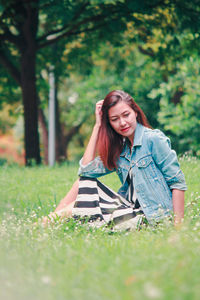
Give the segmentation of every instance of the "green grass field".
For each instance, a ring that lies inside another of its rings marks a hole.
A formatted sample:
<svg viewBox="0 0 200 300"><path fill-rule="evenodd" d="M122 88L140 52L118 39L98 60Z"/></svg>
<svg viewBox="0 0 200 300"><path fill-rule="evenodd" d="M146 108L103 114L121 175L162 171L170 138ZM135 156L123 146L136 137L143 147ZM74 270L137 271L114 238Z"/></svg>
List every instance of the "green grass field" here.
<svg viewBox="0 0 200 300"><path fill-rule="evenodd" d="M193 158L187 157L180 160L182 169L185 174L188 187L185 206L185 221L181 229L175 230L172 225L161 226L157 228L144 228L140 231L114 233L101 229L93 230L86 225L81 225L74 222L57 222L48 228L36 227L32 225L38 218L49 213L66 193L76 178L78 165L65 165L52 168L45 167L23 168L5 165L0 167L0 281L0 300L36 299L60 300L71 299L89 300L120 299L130 300L137 299L200 299L200 179L200 161ZM101 180L116 191L120 184L115 174L103 178Z"/></svg>

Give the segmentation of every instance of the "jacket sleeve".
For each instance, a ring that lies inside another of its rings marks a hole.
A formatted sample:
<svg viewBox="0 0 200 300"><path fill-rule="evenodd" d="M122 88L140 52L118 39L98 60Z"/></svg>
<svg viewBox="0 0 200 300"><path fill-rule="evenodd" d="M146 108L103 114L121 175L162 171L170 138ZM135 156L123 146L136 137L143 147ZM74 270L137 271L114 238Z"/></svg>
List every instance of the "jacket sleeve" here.
<svg viewBox="0 0 200 300"><path fill-rule="evenodd" d="M83 165L82 163L82 159L80 160L79 165L78 175L92 178L96 178L113 172L115 170L110 170L104 167L103 163L99 156L92 161L86 165Z"/></svg>
<svg viewBox="0 0 200 300"><path fill-rule="evenodd" d="M186 190L187 190L187 188L184 175L180 168L180 167L177 156L175 151L171 149L171 145L170 140L168 137L166 137L164 133L157 129L153 130L149 141L151 150L152 152L152 156L156 164L162 173L167 183L171 190L173 189Z"/></svg>

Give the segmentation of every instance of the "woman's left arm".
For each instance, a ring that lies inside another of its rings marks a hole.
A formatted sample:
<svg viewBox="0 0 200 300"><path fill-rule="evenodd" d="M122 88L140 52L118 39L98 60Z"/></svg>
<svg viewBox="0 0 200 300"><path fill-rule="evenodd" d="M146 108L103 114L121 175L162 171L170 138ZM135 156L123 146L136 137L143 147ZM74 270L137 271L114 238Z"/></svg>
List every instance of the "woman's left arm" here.
<svg viewBox="0 0 200 300"><path fill-rule="evenodd" d="M175 151L171 149L171 144L169 138L164 135L161 131L157 130L153 130L152 133L151 143L152 155L155 162L162 173L165 179L167 184L172 192L172 197L174 217L174 224L175 226L179 225L182 221L184 217L184 192L187 188L184 175L180 168L178 161L177 156Z"/></svg>
<svg viewBox="0 0 200 300"><path fill-rule="evenodd" d="M162 173L166 181L166 182L171 190L179 190L183 191L187 190L187 188L184 175L180 168L180 167L177 156L175 151L171 149L171 144L169 138L164 135L164 133L157 129L152 131L152 133L151 137L149 141L150 145L150 150L152 154L154 161Z"/></svg>
<svg viewBox="0 0 200 300"><path fill-rule="evenodd" d="M174 224L175 226L179 225L183 221L184 215L184 192L183 190L173 189L172 192L173 209L174 213Z"/></svg>

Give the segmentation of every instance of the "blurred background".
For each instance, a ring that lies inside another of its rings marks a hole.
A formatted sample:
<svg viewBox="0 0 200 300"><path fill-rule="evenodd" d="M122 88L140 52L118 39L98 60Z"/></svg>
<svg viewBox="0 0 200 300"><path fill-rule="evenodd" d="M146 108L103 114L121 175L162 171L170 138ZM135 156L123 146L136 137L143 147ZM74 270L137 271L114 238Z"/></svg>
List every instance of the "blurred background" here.
<svg viewBox="0 0 200 300"><path fill-rule="evenodd" d="M122 89L129 93L142 108L147 116L152 127L162 129L171 139L173 147L180 155L186 152L200 157L200 10L200 0L189 1L183 0L166 1L150 0L121 0L117 1L111 0L73 0L29 0L0 0L0 165L7 163L15 163L23 165L48 164L49 151L49 139L50 121L53 125L53 140L55 140L55 162L60 163L66 161L74 161L80 158L88 141L94 121L95 103L113 89ZM52 100L54 109L49 113L49 104Z"/></svg>

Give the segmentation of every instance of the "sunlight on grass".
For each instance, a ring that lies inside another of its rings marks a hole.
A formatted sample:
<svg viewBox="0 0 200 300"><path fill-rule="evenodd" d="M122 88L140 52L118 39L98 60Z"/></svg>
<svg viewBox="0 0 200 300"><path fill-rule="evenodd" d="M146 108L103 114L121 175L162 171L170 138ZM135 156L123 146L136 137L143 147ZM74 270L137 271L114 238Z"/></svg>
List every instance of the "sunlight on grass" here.
<svg viewBox="0 0 200 300"><path fill-rule="evenodd" d="M45 167L23 168L2 166L0 170L1 193L0 212L1 225L0 230L0 266L0 299L83 299L179 299L199 299L200 273L200 223L199 204L200 194L199 190L200 166L200 161L190 157L180 158L181 165L186 177L188 188L186 195L186 215L184 224L179 230L175 230L171 224L162 225L156 228L148 227L136 232L111 232L105 228L99 229L94 229L85 224L80 224L72 220L56 221L53 225L46 228L40 226L33 225L38 218L51 212L69 189L76 178L77 166L68 165L52 168ZM117 175L113 174L102 178L102 181L115 190L120 186Z"/></svg>

